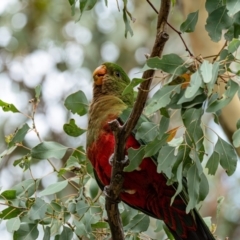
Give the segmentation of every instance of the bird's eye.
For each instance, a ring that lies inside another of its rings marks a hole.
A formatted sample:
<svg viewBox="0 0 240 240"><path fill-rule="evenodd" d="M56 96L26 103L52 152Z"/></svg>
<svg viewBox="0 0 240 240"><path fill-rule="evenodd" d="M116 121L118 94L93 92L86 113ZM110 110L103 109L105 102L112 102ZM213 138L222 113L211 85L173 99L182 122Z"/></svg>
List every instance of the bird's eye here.
<svg viewBox="0 0 240 240"><path fill-rule="evenodd" d="M119 78L121 77L121 75L119 71L115 71L115 76Z"/></svg>

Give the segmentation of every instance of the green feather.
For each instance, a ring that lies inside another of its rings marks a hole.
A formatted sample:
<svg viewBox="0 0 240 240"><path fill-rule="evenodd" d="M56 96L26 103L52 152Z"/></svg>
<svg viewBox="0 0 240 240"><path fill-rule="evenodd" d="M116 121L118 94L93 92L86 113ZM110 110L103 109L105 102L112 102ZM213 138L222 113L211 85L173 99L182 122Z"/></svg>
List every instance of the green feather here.
<svg viewBox="0 0 240 240"><path fill-rule="evenodd" d="M94 85L94 91L92 104L90 105L89 116L89 123L87 135L87 146L90 146L96 139L99 135L102 128L103 123L107 123L113 115L117 118L122 112L125 109L132 106L134 101L134 96L133 91L128 93L123 96L122 94L127 85L130 83L130 79L121 67L116 64L107 62L102 64L102 65L106 66L107 72L104 77L103 84L99 86L100 85Z"/></svg>

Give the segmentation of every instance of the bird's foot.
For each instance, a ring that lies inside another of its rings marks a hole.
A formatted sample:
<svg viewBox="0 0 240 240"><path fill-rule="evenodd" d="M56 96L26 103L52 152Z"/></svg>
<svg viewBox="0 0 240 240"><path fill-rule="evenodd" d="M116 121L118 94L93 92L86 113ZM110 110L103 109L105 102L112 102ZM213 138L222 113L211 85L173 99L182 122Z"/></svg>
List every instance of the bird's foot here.
<svg viewBox="0 0 240 240"><path fill-rule="evenodd" d="M116 203L120 203L121 201L119 197L116 199L111 197L109 191L110 186L109 188L109 186L105 186L103 192L103 193L107 199L108 198L111 202Z"/></svg>
<svg viewBox="0 0 240 240"><path fill-rule="evenodd" d="M127 155L126 154L123 160L121 160L121 164L125 165L124 166L124 167L128 165L129 163L129 159ZM114 154L112 154L109 158L109 163L112 167L113 166Z"/></svg>

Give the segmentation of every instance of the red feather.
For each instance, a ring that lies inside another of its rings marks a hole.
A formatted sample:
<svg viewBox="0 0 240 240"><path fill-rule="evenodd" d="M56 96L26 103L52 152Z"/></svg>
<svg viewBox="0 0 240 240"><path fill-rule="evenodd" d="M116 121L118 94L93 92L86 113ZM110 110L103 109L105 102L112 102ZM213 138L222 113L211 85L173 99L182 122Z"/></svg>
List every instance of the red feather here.
<svg viewBox="0 0 240 240"><path fill-rule="evenodd" d="M151 158L145 158L140 165L140 170L136 170L132 172L127 172L124 174L125 180L123 186L124 190L133 190L134 194L130 194L126 192L121 193L121 198L124 202L149 214L149 215L162 220L174 231L178 231L182 238L187 238L187 233L190 231L196 231L196 225L189 213L188 216L185 211L186 205L180 197L177 197L170 208L171 197L175 194L175 189L171 186L166 186L166 178L161 174L157 173L156 165ZM113 133L109 131L103 131L101 135L96 142L95 142L88 148L87 153L97 174L99 179L104 186L109 185L111 174L111 167L109 160L114 151L114 147L115 141ZM133 148L137 149L140 145L134 137L130 136L126 143L126 153L128 148ZM182 229L177 229L178 224L177 221L182 223ZM189 218L190 220L186 226L185 222Z"/></svg>

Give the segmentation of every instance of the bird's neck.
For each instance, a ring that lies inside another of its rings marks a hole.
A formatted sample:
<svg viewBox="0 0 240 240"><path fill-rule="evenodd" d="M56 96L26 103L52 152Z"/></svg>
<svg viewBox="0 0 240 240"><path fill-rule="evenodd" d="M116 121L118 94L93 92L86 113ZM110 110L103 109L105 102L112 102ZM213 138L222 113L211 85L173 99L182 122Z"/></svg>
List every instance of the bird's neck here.
<svg viewBox="0 0 240 240"><path fill-rule="evenodd" d="M101 133L101 132L106 130L107 123L114 119L117 119L122 112L123 110L127 108L127 106L120 98L108 95L103 95L105 96L99 96L93 100L92 104L90 105L89 116L88 128L87 137L87 147L97 140Z"/></svg>

